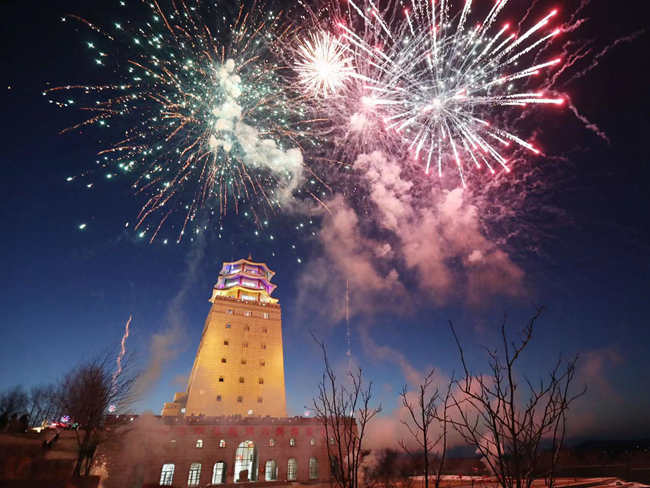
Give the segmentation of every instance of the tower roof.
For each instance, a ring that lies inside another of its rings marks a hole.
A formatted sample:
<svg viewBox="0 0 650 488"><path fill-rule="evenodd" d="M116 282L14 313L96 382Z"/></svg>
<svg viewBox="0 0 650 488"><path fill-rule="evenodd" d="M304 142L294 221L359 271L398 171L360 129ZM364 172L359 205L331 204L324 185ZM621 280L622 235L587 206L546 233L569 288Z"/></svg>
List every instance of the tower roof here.
<svg viewBox="0 0 650 488"><path fill-rule="evenodd" d="M214 287L212 296L210 301L214 301L215 297L222 296L247 301L265 303L278 303L277 299L270 297L277 285L270 282L275 273L265 263L253 261L249 254L249 259L241 259L229 262L224 262L220 271L218 280Z"/></svg>

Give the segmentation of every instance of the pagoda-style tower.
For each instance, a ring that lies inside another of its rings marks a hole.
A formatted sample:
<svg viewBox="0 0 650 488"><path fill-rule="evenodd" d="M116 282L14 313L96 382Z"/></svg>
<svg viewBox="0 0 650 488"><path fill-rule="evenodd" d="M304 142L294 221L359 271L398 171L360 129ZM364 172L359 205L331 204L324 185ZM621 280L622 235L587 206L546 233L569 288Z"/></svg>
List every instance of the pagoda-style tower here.
<svg viewBox="0 0 650 488"><path fill-rule="evenodd" d="M189 380L187 392L175 394L174 402L164 404L163 415L201 415L212 416L229 415L286 417L286 411L282 336L281 309L277 299L270 296L277 286L270 281L275 273L268 268L266 264L253 262L250 258L231 262L224 262L210 299L212 305L205 323L200 343Z"/></svg>

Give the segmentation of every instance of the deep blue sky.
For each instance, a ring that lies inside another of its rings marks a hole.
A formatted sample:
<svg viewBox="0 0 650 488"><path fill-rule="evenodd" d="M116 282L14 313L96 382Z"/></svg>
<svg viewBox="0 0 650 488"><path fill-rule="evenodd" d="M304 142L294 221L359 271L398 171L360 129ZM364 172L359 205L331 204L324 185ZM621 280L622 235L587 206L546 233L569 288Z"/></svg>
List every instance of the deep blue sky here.
<svg viewBox="0 0 650 488"><path fill-rule="evenodd" d="M158 411L176 390L183 390L209 306L207 301L221 261L252 254L276 270L277 294L283 306L288 404L291 413L300 413L313 394L321 365L308 331L316 330L329 344L336 361L344 361L345 325L314 321L296 308L298 255L306 262L317 255L315 242L291 236L281 215L272 224L279 238L272 244L251 238L251 226L228 221L222 239L211 233L204 244L150 245L123 229L124 222L133 220L139 206L124 182L100 183L90 192L66 183L65 177L92 166L99 144L94 136L57 134L78 115L53 108L40 94L46 86L97 78L97 72L83 48L85 30L58 21L63 13L76 12L111 21L112 1L90 8L81 1L2 1L2 25L2 170L0 181L2 199L1 290L0 388L52 382L77 362L116 346L129 313L134 316L129 347L144 365L152 333L165 329L170 301L181 291L189 257L199 247L204 253L181 306L186 337L177 344L177 356L166 364L161 378L143 399L138 408ZM361 343L359 329L370 330L373 342L399 350L417 370L433 364L446 372L458 367L445 321L453 319L471 351L480 353L477 344L493 344L498 318L506 311L515 327L540 303L548 306L525 366L532 376L557 352L582 353L591 394L583 408L597 415L598 422L583 429L580 436L650 436L646 413L650 407L648 297L650 290L650 177L648 144L650 104L648 92L648 34L613 50L588 77L574 85L573 101L612 139L609 146L585 130L574 140L561 139L561 127L552 127L560 146L570 152L572 178L554 191L552 203L568 217L543 244L543 255L518 254L531 294L519 299L498 299L478 309L461 306L462 299L444 308L424 307L406 316L354 317L352 352L376 383L378 394L389 414L405 378L393 362L380 359ZM591 8L592 34L614 39L645 25L645 13L632 7L611 11L603 6ZM83 222L89 225L83 232L76 227Z"/></svg>

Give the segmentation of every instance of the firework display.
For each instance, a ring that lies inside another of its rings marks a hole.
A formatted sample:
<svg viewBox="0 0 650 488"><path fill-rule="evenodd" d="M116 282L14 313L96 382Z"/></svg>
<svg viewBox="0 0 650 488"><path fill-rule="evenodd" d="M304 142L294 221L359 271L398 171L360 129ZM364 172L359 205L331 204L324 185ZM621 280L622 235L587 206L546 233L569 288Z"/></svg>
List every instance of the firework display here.
<svg viewBox="0 0 650 488"><path fill-rule="evenodd" d="M366 139L397 141L409 150L411 157L424 162L427 174L434 167L441 176L444 162L452 161L465 185L464 173L471 167L485 168L494 173L496 166L509 171L502 148L515 144L538 155L541 150L514 133L493 124L493 116L513 106L544 105L562 105L563 98L531 87L530 80L545 70L553 69L562 61L557 58L538 60L537 56L560 31L547 28L558 11L553 10L531 26L519 32L508 24L497 26L497 19L509 0L497 0L479 23L471 22L473 1L455 2L448 0L411 0L407 2L382 2L382 8L372 0L349 0L329 9L336 12L332 29L338 32L337 44L343 46L337 59L352 59L352 66L338 62L335 80L345 76L355 80L354 86L341 87L342 102L333 97L328 111L335 117L345 117L342 123L349 133L372 132ZM318 73L320 49L312 51L312 72ZM321 88L314 82L308 88L317 92Z"/></svg>
<svg viewBox="0 0 650 488"><path fill-rule="evenodd" d="M300 144L309 136L302 101L293 96L284 82L273 49L284 34L281 16L267 9L263 11L256 6L233 8L232 2L218 3L182 1L169 3L167 10L154 0L146 21L140 23L130 20L114 23L111 29L101 28L84 19L72 16L67 17L85 23L98 38L87 45L98 66L115 69L110 76L119 78L119 83L96 86L74 85L51 88L44 93L61 107L80 107L90 117L65 131L95 126L105 129L118 126L119 139L99 152L99 163L109 179L120 174L134 174L134 191L147 197L134 226L154 238L169 216L179 209L184 217L179 233L179 239L202 208L221 215L240 212L244 205L259 221L267 210L280 207L303 182L303 156Z"/></svg>
<svg viewBox="0 0 650 488"><path fill-rule="evenodd" d="M518 147L540 155L535 143L517 134L517 124L503 124L503 113L533 105L563 105L564 98L535 79L542 73L562 67L560 58L547 55L547 48L561 29L549 27L558 11L552 9L535 22L527 22L532 7L517 24L502 23L499 19L510 0L481 5L471 0L360 0L330 1L318 6L298 1L303 14L286 16L265 4L234 5L229 1L180 0L162 4L155 1L144 5L150 9L144 22L129 18L104 29L80 17L66 17L84 23L96 38L86 44L99 68L107 70L106 84L61 86L44 91L60 107L80 107L89 117L62 132L90 127L119 132L113 143L99 151L98 164L108 179L121 174L132 175L134 192L145 197L134 227L153 241L170 216L180 212L179 240L203 209L220 216L230 213L252 215L258 226L268 218L267 211L280 208L300 193L322 204L324 193L307 186L317 184L336 192L336 177L323 181L312 163L316 160L334 161L350 167L358 155L378 149L419 162L427 173L442 175L444 167L452 166L464 186L469 170L509 171L508 158Z"/></svg>

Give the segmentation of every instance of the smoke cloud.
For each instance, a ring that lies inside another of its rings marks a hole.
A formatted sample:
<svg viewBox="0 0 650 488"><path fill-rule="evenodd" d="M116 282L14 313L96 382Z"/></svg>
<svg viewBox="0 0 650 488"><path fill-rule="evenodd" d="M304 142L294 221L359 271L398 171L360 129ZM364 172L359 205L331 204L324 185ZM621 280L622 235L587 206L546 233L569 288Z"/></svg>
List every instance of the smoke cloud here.
<svg viewBox="0 0 650 488"><path fill-rule="evenodd" d="M210 137L208 143L211 150L215 152L221 150L229 154L236 144L243 154L241 159L246 166L253 168L262 168L270 170L278 180L278 198L281 204L289 201L293 191L303 180L303 159L302 152L297 148L292 148L285 150L278 146L275 140L262 138L258 129L242 121L242 108L238 102L241 92L241 80L235 71L235 63L233 59L229 59L217 70L217 77L226 97L223 103L212 110L216 120L214 124L214 133Z"/></svg>
<svg viewBox="0 0 650 488"><path fill-rule="evenodd" d="M301 279L299 303L307 307L311 296L319 297L319 310L328 310L334 320L341 320L342 285L348 280L352 291L351 313L379 312L386 308L406 310L419 300L438 306L460 297L470 305L478 305L496 295L517 296L522 294L524 273L511 259L508 254L483 234L478 209L462 188L425 192L411 180L404 176L402 164L378 151L358 156L354 166L364 177L367 184L369 207L364 212L356 210L340 195L327 202L330 213L324 216L320 235L323 254L309 263ZM322 307L322 299L330 300L332 307Z"/></svg>
<svg viewBox="0 0 650 488"><path fill-rule="evenodd" d="M170 302L164 321L168 327L152 336L148 362L144 372L137 378L134 388L136 395L143 396L159 379L165 364L174 359L184 346L186 335L186 330L185 326L186 320L183 310L187 295L191 288L196 282L201 263L203 259L206 245L205 238L199 235L189 254L186 262L187 266L180 289Z"/></svg>

